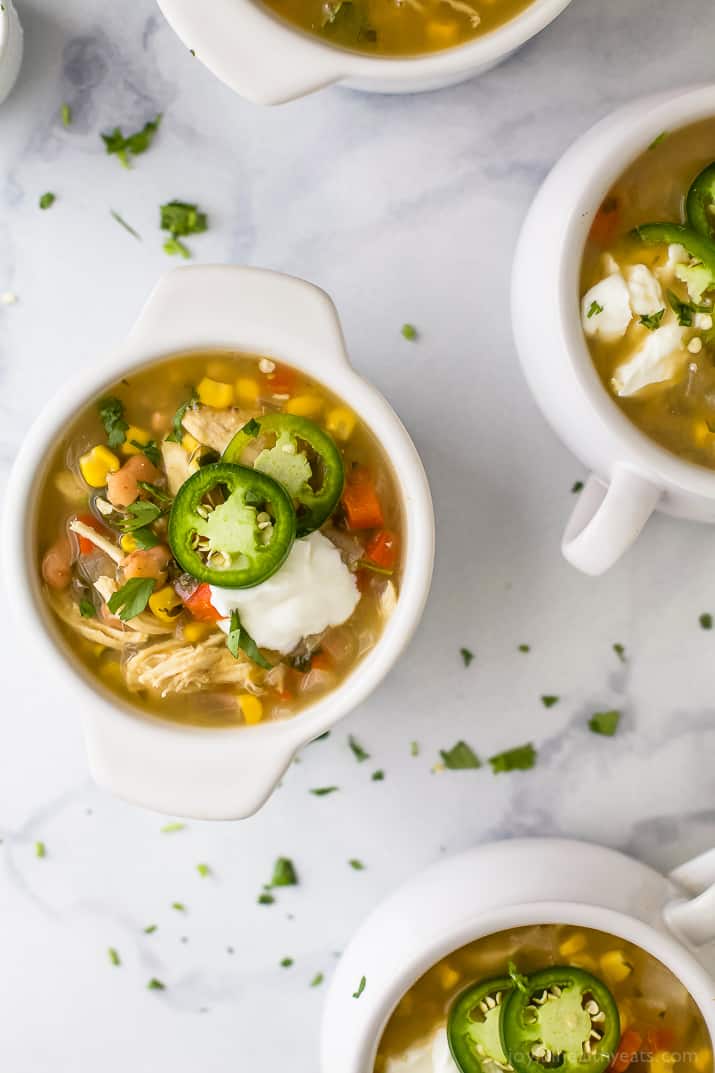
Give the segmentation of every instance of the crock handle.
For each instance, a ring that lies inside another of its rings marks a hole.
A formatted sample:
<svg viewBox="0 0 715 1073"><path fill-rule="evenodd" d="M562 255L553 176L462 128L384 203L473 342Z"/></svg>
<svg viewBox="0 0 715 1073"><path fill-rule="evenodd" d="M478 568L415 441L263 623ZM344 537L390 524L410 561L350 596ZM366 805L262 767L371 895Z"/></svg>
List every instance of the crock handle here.
<svg viewBox="0 0 715 1073"><path fill-rule="evenodd" d="M667 925L679 936L694 946L702 946L715 940L715 848L704 853L674 870L669 877L674 884L692 894L691 898L677 897L665 907L664 916Z"/></svg>
<svg viewBox="0 0 715 1073"><path fill-rule="evenodd" d="M194 0L159 0L159 6L167 20L188 49L228 86L253 103L273 105L293 100L342 80L350 63L349 54L311 40L308 35L292 29L253 0L211 0L210 9Z"/></svg>
<svg viewBox="0 0 715 1073"><path fill-rule="evenodd" d="M349 365L343 335L335 306L329 296L319 288L303 280L272 271L240 266L198 265L172 269L158 280L130 334L131 343L152 353L200 349L210 346L243 347L252 353L281 357L297 353L303 366L311 371L337 364Z"/></svg>
<svg viewBox="0 0 715 1073"><path fill-rule="evenodd" d="M297 734L286 734L284 723L227 731L183 727L95 708L82 719L90 770L95 782L115 795L134 804L173 816L210 820L238 820L254 814L273 792L303 740Z"/></svg>
<svg viewBox="0 0 715 1073"><path fill-rule="evenodd" d="M653 511L661 495L661 490L650 481L625 466L617 466L608 485L593 474L589 477L566 527L562 542L562 553L570 563L586 574L600 575L614 565L636 539Z"/></svg>

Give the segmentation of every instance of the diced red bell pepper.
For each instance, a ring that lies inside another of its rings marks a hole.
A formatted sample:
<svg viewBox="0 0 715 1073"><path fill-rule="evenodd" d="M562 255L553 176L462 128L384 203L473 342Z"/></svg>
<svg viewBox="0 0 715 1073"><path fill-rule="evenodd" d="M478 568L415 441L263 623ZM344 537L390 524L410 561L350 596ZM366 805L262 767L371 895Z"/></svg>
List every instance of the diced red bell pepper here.
<svg viewBox="0 0 715 1073"><path fill-rule="evenodd" d="M105 533L106 529L96 517L90 513L83 513L76 516L76 520L93 529L99 534ZM77 538L79 546L79 555L87 555L95 550L95 545L87 538L78 534L74 534Z"/></svg>
<svg viewBox="0 0 715 1073"><path fill-rule="evenodd" d="M208 583L201 583L190 596L184 597L183 602L186 608L196 620L203 622L218 622L222 617L211 603L211 590Z"/></svg>
<svg viewBox="0 0 715 1073"><path fill-rule="evenodd" d="M349 527L353 530L361 530L384 527L384 520L381 505L375 489L373 481L368 471L361 467L353 471L349 476L343 492L342 503Z"/></svg>
<svg viewBox="0 0 715 1073"><path fill-rule="evenodd" d="M624 1073L635 1060L641 1048L643 1041L641 1034L636 1030L632 1028L627 1028L623 1033L617 1050L609 1068L610 1073Z"/></svg>
<svg viewBox="0 0 715 1073"><path fill-rule="evenodd" d="M398 535L391 530L381 529L370 540L365 550L364 558L368 561L385 570L391 570L395 567L398 556Z"/></svg>
<svg viewBox="0 0 715 1073"><path fill-rule="evenodd" d="M266 376L269 389L272 394L283 395L289 395L293 393L295 385L296 376L294 370L286 366L276 364L275 370Z"/></svg>

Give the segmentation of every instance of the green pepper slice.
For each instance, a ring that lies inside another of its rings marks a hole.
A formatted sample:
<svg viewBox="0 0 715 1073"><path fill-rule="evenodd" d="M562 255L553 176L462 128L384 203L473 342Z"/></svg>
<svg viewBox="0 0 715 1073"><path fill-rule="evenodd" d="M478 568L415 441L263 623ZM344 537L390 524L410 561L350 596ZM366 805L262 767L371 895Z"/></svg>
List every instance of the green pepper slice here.
<svg viewBox="0 0 715 1073"><path fill-rule="evenodd" d="M450 1051L461 1073L496 1073L512 1070L500 1037L500 1022L504 1000L514 987L513 981L508 977L497 977L472 985L459 994L452 1005L448 1014L447 1033Z"/></svg>
<svg viewBox="0 0 715 1073"><path fill-rule="evenodd" d="M516 1073L544 1073L544 1069L558 1068L563 1073L604 1073L615 1054L620 1037L620 1019L617 1005L608 988L598 979L584 970L566 966L556 966L535 973L517 981L517 985L504 1002L501 1020L501 1037L505 1052Z"/></svg>
<svg viewBox="0 0 715 1073"><path fill-rule="evenodd" d="M243 463L245 450L261 436L275 436L275 445L260 451L252 464L254 469L271 477L283 485L294 502L297 514L297 536L302 537L319 528L332 514L341 497L344 483L344 469L341 456L332 438L314 422L305 418L284 414L272 413L251 420L233 437L224 452L223 462Z"/></svg>
<svg viewBox="0 0 715 1073"><path fill-rule="evenodd" d="M686 200L686 214L690 227L695 231L711 240L715 237L715 215L712 210L715 203L715 163L711 163L699 173L689 188Z"/></svg>
<svg viewBox="0 0 715 1073"><path fill-rule="evenodd" d="M180 488L174 500L168 523L168 538L174 557L183 569L201 581L227 588L246 588L256 586L274 574L287 558L295 538L296 516L290 497L279 483L266 475L238 465L221 462L208 465L194 473Z"/></svg>
<svg viewBox="0 0 715 1073"><path fill-rule="evenodd" d="M630 234L647 245L672 244L680 244L697 263L693 265L681 265L676 268L675 276L686 284L691 297L695 302L700 302L704 293L715 286L715 242L687 226L668 222L639 225Z"/></svg>

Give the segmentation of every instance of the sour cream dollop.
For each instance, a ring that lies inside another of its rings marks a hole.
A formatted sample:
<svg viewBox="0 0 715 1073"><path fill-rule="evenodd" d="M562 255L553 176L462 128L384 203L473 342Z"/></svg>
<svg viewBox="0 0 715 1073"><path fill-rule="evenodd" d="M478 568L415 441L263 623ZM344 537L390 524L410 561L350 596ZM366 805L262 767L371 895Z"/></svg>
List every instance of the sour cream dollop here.
<svg viewBox="0 0 715 1073"><path fill-rule="evenodd" d="M446 1029L441 1027L435 1034L433 1038L424 1044L411 1048L402 1056L388 1060L385 1073L459 1073L459 1069L451 1055L448 1043Z"/></svg>
<svg viewBox="0 0 715 1073"><path fill-rule="evenodd" d="M322 632L326 628L342 624L350 618L360 598L355 578L343 561L337 548L321 533L315 532L306 537L296 540L285 563L270 579L250 589L228 589L211 585L211 602L222 617L221 628L228 633L231 611L238 610L243 625L258 646L286 654L292 651L304 637Z"/></svg>

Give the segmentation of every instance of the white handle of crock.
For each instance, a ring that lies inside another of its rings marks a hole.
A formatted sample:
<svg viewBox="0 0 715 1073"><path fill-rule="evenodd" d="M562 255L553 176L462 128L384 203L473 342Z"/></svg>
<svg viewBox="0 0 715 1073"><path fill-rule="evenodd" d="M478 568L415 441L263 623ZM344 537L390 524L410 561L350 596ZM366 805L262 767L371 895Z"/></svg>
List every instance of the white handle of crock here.
<svg viewBox="0 0 715 1073"><path fill-rule="evenodd" d="M569 562L583 572L594 576L602 574L612 566L636 540L656 506L662 491L650 481L625 466L617 466L608 485L594 475L590 476L579 496L578 502L568 522L562 541L562 553Z"/></svg>
<svg viewBox="0 0 715 1073"><path fill-rule="evenodd" d="M158 0L160 9L182 41L218 78L242 96L255 103L273 105L292 100L345 79L349 62L347 54L319 43L287 27L253 0L211 0L210 9L194 0Z"/></svg>
<svg viewBox="0 0 715 1073"><path fill-rule="evenodd" d="M711 849L676 869L670 875L671 881L691 894L690 898L683 897L674 899L664 908L664 917L668 926L676 935L697 947L715 941L715 849Z"/></svg>
<svg viewBox="0 0 715 1073"><path fill-rule="evenodd" d="M129 336L130 343L153 353L190 350L224 345L234 350L242 347L252 353L272 355L290 362L290 354L299 354L302 367L317 371L322 367L334 368L336 364L349 365L340 322L333 302L325 292L304 280L264 269L226 265L198 265L173 269L161 277L148 299Z"/></svg>

